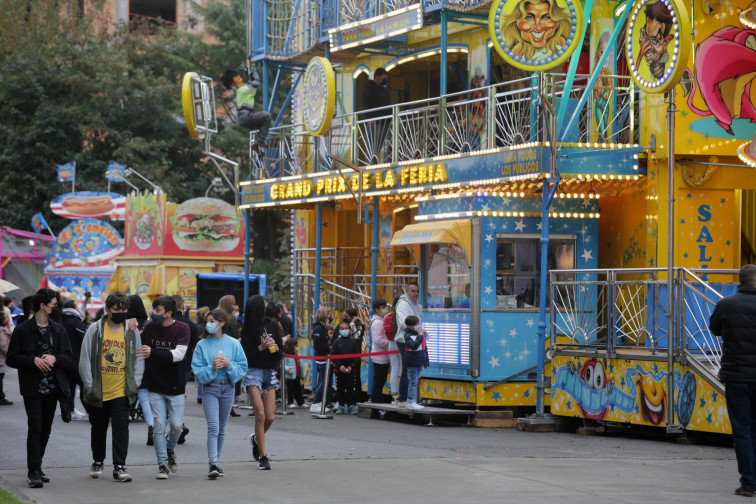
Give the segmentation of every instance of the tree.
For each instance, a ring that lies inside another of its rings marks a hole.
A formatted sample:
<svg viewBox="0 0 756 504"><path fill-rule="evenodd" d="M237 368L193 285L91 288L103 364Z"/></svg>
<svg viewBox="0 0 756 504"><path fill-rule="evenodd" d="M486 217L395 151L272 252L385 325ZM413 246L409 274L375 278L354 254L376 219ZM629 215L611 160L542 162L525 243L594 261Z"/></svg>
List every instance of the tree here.
<svg viewBox="0 0 756 504"><path fill-rule="evenodd" d="M0 193L0 204L5 210L4 224L26 229L32 214L47 208L52 198L71 189L56 181L55 165L73 160L77 163L76 190L105 190L107 183L103 175L110 159L134 168L163 187L172 200L180 201L202 194L213 175L210 167L202 162L201 146L190 138L181 118L180 94L177 85L182 74L205 58L205 46L197 39L166 25L150 24L110 26L100 18L74 15L67 16L59 2L9 0L4 3L4 14L0 20L0 43L5 49L0 55L0 132L4 140L0 153L0 184L5 190ZM54 228L61 228L66 222L53 218L48 220ZM126 193L126 185L115 183L114 188Z"/></svg>

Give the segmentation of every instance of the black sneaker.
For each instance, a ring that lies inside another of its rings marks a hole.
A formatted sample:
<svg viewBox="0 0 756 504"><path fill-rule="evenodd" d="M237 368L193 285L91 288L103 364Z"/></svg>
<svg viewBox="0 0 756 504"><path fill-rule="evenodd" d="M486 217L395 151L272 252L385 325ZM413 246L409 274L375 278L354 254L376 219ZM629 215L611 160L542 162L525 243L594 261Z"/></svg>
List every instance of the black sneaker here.
<svg viewBox="0 0 756 504"><path fill-rule="evenodd" d="M154 427L149 425L148 430L148 436L146 444L148 446L153 446L154 444L153 437Z"/></svg>
<svg viewBox="0 0 756 504"><path fill-rule="evenodd" d="M41 472L39 471L28 472L28 486L31 488L43 488L43 482L41 478Z"/></svg>
<svg viewBox="0 0 756 504"><path fill-rule="evenodd" d="M268 457L263 455L264 456L260 456L259 460L258 469L261 470L270 470L271 468L270 463Z"/></svg>
<svg viewBox="0 0 756 504"><path fill-rule="evenodd" d="M252 446L252 451L253 457L255 461L259 461L260 457L259 448L256 442L256 435L254 434L250 434L249 439Z"/></svg>
<svg viewBox="0 0 756 504"><path fill-rule="evenodd" d="M3 398L4 399L0 399L0 406L8 406L13 405L13 402Z"/></svg>
<svg viewBox="0 0 756 504"><path fill-rule="evenodd" d="M119 465L114 467L113 474L113 479L120 482L128 482L132 481L132 476L128 473L126 469L123 465Z"/></svg>
<svg viewBox="0 0 756 504"><path fill-rule="evenodd" d="M208 478L211 479L215 479L219 477L221 472L219 468L215 465L210 465L209 469Z"/></svg>
<svg viewBox="0 0 756 504"><path fill-rule="evenodd" d="M40 476L43 483L48 483L50 482L50 478L46 476L46 474L42 471L40 471Z"/></svg>
<svg viewBox="0 0 756 504"><path fill-rule="evenodd" d="M222 469L218 466L216 466L219 473L219 477L224 477L225 475Z"/></svg>
<svg viewBox="0 0 756 504"><path fill-rule="evenodd" d="M735 496L736 495L747 497L752 497L754 492L751 490L747 490L742 486L737 488L734 492Z"/></svg>
<svg viewBox="0 0 756 504"><path fill-rule="evenodd" d="M159 465L158 473L157 474L156 479L168 479L169 475L169 470L167 466L165 465Z"/></svg>
<svg viewBox="0 0 756 504"><path fill-rule="evenodd" d="M90 472L89 474L90 478L100 478L102 475L102 471L103 473L104 466L103 462L98 462L94 461L90 468Z"/></svg>
<svg viewBox="0 0 756 504"><path fill-rule="evenodd" d="M187 435L188 435L190 431L188 430L190 429L185 426L184 426L181 434L177 442L180 445L185 443L185 439Z"/></svg>
<svg viewBox="0 0 756 504"><path fill-rule="evenodd" d="M168 462L167 466L170 471L176 473L179 467L177 458L174 450L167 450L167 454Z"/></svg>

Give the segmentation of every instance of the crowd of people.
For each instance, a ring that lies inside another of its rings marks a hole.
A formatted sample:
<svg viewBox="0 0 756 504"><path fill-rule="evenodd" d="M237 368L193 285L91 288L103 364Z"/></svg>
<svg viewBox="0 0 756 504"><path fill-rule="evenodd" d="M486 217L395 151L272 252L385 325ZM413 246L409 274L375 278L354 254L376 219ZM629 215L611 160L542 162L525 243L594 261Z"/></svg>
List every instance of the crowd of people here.
<svg viewBox="0 0 756 504"><path fill-rule="evenodd" d="M122 483L133 480L126 467L129 442L129 420L137 410L147 423L147 445L154 446L157 464L156 479L167 479L179 469L177 448L190 432L183 421L187 380L197 380L199 401L207 421L208 479L225 476L219 464L229 417L240 415L232 408L243 384L253 410L254 429L249 438L258 470L271 469L265 435L274 423L279 371L283 370L287 393L282 399L291 407L310 408L313 413L326 409L342 414L357 414L356 403L362 399L361 354L366 328L355 309L347 309L334 328L328 307L318 310L311 338L316 356L330 356L333 365L326 374L326 359L316 359L317 378L312 406L305 402L302 387L303 372L296 339L292 337L292 324L284 305L272 303L259 294L248 298L241 318L233 295L222 296L216 308L201 307L196 310L197 322L191 320L180 296L160 295L152 301L149 317L141 296L115 292L104 298L104 307L91 323L74 300L62 299L58 292L44 288L23 301L28 310L15 310L15 301L8 297L0 321L0 405L13 405L3 394L2 384L6 365L18 369L19 386L28 420L27 446L28 486L38 489L50 481L41 466L58 406L64 421L88 420L90 424L91 478L101 478L105 465L108 430L111 426L113 479ZM421 409L416 393L419 371L429 363L422 326L418 284L411 284L391 307L382 299L374 299L370 329L372 334L373 384L368 400L376 403L391 402L400 408ZM390 369L392 397L382 395ZM333 375L336 379L337 404L331 403ZM74 408L77 395L85 411Z"/></svg>

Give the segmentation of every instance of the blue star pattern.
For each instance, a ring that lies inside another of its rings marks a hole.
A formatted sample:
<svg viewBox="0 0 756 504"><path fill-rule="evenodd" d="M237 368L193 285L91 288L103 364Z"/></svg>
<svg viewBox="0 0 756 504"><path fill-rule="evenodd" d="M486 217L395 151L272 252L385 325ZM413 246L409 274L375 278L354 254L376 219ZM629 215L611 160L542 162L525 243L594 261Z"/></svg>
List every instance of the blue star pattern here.
<svg viewBox="0 0 756 504"><path fill-rule="evenodd" d="M500 393L497 391L492 394L492 399L497 402L501 399Z"/></svg>
<svg viewBox="0 0 756 504"><path fill-rule="evenodd" d="M700 401L700 408L703 409L707 403L706 402L704 398L701 398Z"/></svg>
<svg viewBox="0 0 756 504"><path fill-rule="evenodd" d="M718 393L716 392L712 392L712 402L717 402Z"/></svg>

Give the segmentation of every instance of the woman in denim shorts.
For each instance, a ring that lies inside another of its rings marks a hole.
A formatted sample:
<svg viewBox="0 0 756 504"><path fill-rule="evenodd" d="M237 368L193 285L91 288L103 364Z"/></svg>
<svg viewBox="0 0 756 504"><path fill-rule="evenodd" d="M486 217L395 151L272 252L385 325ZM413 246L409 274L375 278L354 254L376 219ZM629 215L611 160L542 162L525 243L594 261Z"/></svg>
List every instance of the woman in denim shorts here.
<svg viewBox="0 0 756 504"><path fill-rule="evenodd" d="M265 444L265 434L274 422L275 398L275 391L279 386L276 370L280 366L282 341L277 322L273 317L274 305L268 311L268 301L262 296L256 295L249 298L245 307L244 320L241 336L241 342L248 361L248 369L244 382L255 412L255 430L250 436L253 454L260 470L270 470L270 465Z"/></svg>

